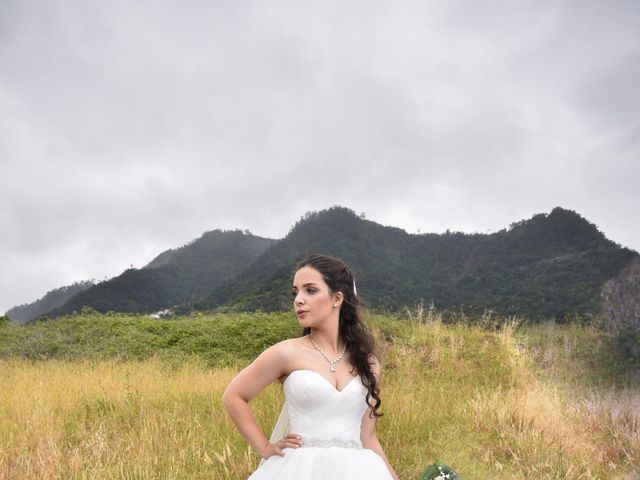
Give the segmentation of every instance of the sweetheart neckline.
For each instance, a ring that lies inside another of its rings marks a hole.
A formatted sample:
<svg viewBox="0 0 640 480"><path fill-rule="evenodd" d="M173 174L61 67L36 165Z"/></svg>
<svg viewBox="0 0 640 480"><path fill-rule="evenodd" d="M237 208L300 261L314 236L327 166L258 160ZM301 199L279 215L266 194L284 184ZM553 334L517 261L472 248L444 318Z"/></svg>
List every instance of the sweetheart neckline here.
<svg viewBox="0 0 640 480"><path fill-rule="evenodd" d="M309 369L295 369L290 372L287 376L283 382L283 387L291 375L295 372L302 372L304 371L313 373L322 378L326 383L330 387L337 393L341 393L345 391L353 382L357 378L359 378L359 375L354 376L343 388L342 390L338 390L328 379L321 374L313 370Z"/></svg>

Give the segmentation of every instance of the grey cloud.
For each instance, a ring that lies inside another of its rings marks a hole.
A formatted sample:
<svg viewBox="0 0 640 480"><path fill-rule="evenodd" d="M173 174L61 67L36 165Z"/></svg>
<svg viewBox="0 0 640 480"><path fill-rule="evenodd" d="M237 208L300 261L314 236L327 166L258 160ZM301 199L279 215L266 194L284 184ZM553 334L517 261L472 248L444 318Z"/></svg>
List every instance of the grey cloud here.
<svg viewBox="0 0 640 480"><path fill-rule="evenodd" d="M639 249L640 227L629 220L638 201L637 81L639 8L637 2L403 2L301 3L297 2L70 2L64 3L7 1L0 4L0 135L0 222L0 264L0 310L37 297L47 290L75 280L115 275L132 263L139 267L161 250L182 244L213 228L247 228L258 234L279 239L303 213L341 203L379 222L413 231L493 231L558 205L574 209L599 225L614 240Z"/></svg>

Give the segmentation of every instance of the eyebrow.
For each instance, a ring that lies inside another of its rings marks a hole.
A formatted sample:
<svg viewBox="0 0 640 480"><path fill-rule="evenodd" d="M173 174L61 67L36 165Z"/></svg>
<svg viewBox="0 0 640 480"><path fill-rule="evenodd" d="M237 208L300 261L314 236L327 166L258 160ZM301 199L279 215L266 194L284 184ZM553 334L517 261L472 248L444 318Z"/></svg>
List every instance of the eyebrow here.
<svg viewBox="0 0 640 480"><path fill-rule="evenodd" d="M304 286L313 285L318 285L314 282L307 282L302 285L304 288ZM296 288L295 284L293 287L292 285L292 288Z"/></svg>

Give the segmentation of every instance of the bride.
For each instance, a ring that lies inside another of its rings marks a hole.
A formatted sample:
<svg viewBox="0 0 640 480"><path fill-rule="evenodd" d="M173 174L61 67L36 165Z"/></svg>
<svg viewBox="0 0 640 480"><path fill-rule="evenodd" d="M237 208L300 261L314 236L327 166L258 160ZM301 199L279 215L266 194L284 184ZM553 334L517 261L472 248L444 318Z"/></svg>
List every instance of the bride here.
<svg viewBox="0 0 640 480"><path fill-rule="evenodd" d="M248 480L357 480L399 480L376 437L375 426L381 401L379 395L380 366L374 354L375 342L360 319L354 277L349 267L339 259L324 255L309 255L297 265L293 282L293 301L298 322L303 328L302 337L282 341L268 348L231 380L222 397L223 403L240 432L263 460ZM249 402L277 378L282 384L286 400L270 440L258 427Z"/></svg>

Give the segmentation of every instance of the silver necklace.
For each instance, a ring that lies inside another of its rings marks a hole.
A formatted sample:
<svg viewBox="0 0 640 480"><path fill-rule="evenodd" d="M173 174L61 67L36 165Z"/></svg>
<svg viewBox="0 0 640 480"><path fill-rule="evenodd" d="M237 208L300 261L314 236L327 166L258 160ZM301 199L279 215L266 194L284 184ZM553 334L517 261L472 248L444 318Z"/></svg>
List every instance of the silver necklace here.
<svg viewBox="0 0 640 480"><path fill-rule="evenodd" d="M311 335L308 336L315 347L323 356L329 363L330 365L330 369L332 372L336 372L336 363L340 361L344 355L346 350L346 342L345 342L342 353L334 360L330 360L327 356L320 348L313 339Z"/></svg>

